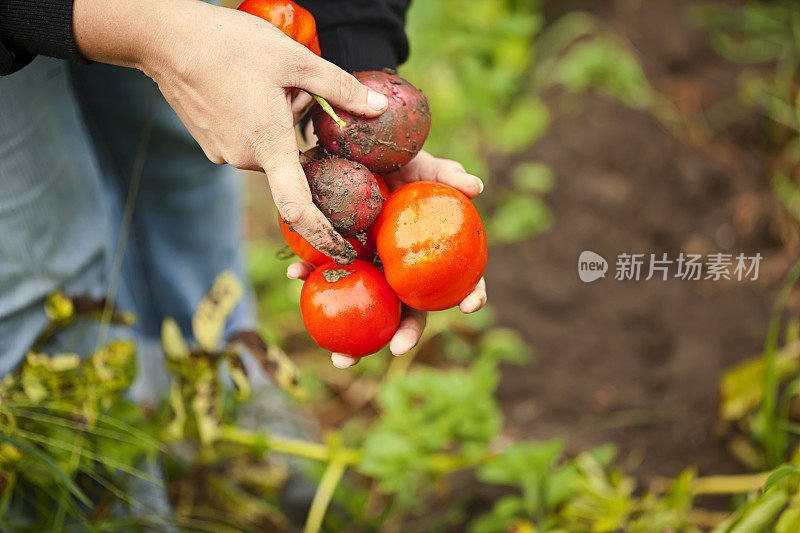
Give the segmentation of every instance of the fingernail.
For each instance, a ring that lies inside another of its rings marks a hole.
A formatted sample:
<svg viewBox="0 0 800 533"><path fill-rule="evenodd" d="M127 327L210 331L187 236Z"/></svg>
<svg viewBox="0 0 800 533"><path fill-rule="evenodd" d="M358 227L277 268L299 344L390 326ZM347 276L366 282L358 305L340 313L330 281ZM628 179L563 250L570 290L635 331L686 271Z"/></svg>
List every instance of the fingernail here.
<svg viewBox="0 0 800 533"><path fill-rule="evenodd" d="M354 360L351 358L342 354L336 353L331 353L331 359L333 366L340 369L344 369L349 367L354 364Z"/></svg>
<svg viewBox="0 0 800 533"><path fill-rule="evenodd" d="M479 192L478 194L482 193L484 189L484 184L482 180L478 177L471 174L468 174L469 176L473 178L478 182L479 186Z"/></svg>
<svg viewBox="0 0 800 533"><path fill-rule="evenodd" d="M368 93L368 103L374 110L379 111L384 110L388 105L388 98L384 95L375 91L369 90Z"/></svg>
<svg viewBox="0 0 800 533"><path fill-rule="evenodd" d="M461 303L460 307L463 313L468 314L476 311L479 304L479 300L474 296L469 296Z"/></svg>

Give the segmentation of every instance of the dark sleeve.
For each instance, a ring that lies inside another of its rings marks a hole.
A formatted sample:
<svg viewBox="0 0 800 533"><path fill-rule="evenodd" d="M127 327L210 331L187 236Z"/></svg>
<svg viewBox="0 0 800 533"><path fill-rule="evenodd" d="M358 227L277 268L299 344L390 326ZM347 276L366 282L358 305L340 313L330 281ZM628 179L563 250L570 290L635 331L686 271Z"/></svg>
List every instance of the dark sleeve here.
<svg viewBox="0 0 800 533"><path fill-rule="evenodd" d="M394 68L407 59L409 51L408 41L404 29L406 12L411 0L296 0L298 4L309 10L315 17L323 57L349 72L368 70L378 70L385 67Z"/></svg>
<svg viewBox="0 0 800 533"><path fill-rule="evenodd" d="M80 62L84 61L77 49L74 39L72 27L73 0L0 0L0 76L14 72L25 65L37 54Z"/></svg>

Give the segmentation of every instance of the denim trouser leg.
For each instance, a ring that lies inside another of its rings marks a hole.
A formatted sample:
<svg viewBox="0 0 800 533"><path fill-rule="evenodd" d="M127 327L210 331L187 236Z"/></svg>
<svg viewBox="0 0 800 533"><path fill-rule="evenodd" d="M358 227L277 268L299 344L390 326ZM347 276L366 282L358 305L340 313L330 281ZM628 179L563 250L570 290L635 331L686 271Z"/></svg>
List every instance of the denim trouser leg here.
<svg viewBox="0 0 800 533"><path fill-rule="evenodd" d="M88 134L80 116L65 64L51 59L39 58L18 73L0 79L0 254L0 375L7 373L18 363L47 321L43 311L44 298L59 288L72 293L88 293L94 296L101 296L105 289L108 260L109 216L101 177Z"/></svg>
<svg viewBox="0 0 800 533"><path fill-rule="evenodd" d="M163 318L172 317L189 334L191 313L220 271L230 268L244 281L241 257L240 212L240 182L233 168L211 164L175 114L157 91L155 84L139 71L96 64L71 68L77 96L101 166L112 212L116 214L115 236L129 189L130 178L141 135L154 103L153 127L145 158L117 301L120 307L134 311L139 317L140 364L142 376L133 390L137 397L144 398L163 391L166 384L160 352L155 345ZM237 308L229 321L229 329L254 327L254 311L248 300Z"/></svg>
<svg viewBox="0 0 800 533"><path fill-rule="evenodd" d="M72 68L59 61L40 58L15 75L0 79L0 263L0 376L15 366L46 322L42 307L46 296L57 289L100 296L105 293L135 155L156 87L140 72L98 64ZM239 182L233 169L211 164L160 95L156 96L152 133L141 180L117 298L118 306L135 312L140 320L134 332L139 345L139 375L132 391L136 400L152 400L167 387L167 379L157 342L161 321L168 316L175 318L188 335L191 312L221 270L231 269L244 281L239 226ZM308 434L308 428L290 415L284 400L251 359L245 360L258 396L250 426L288 435ZM253 305L249 299L237 308L228 324L228 330L254 327ZM163 493L144 487L137 496L153 509L165 510ZM305 486L296 487L291 497L304 508L313 493Z"/></svg>
<svg viewBox="0 0 800 533"><path fill-rule="evenodd" d="M118 300L120 307L134 310L142 318L138 329L140 377L132 390L138 399L149 399L164 391L167 385L161 353L156 342L163 317L174 317L188 335L191 312L221 270L230 269L242 280L246 280L241 260L240 207L240 179L232 167L212 165L170 107L156 91L154 83L139 72L102 65L71 68L76 91L105 176L112 212L121 213L139 140L155 94L154 127L147 152L127 250ZM288 405L285 399L252 357L244 358L253 385L254 399L242 411L241 424L252 429L269 431L287 436L309 438L310 427ZM313 494L313 487L302 477L295 475L284 493L284 503L290 515L303 517ZM229 319L227 330L255 327L255 312L250 293Z"/></svg>

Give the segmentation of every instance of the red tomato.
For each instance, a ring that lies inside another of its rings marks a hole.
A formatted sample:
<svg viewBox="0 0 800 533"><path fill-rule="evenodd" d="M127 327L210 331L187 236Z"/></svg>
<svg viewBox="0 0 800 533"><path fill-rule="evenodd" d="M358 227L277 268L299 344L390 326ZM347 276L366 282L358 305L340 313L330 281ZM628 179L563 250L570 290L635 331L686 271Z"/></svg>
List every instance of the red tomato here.
<svg viewBox="0 0 800 533"><path fill-rule="evenodd" d="M376 173L374 173L376 180L378 184L381 195L384 200L387 200L390 194L390 190L388 186L382 176Z"/></svg>
<svg viewBox="0 0 800 533"><path fill-rule="evenodd" d="M279 217L282 234L287 244L290 248L298 257L315 265L320 265L331 260L330 258L315 248L297 232L291 229L289 225ZM367 240L362 244L357 238L350 238L346 239L354 248L357 254L357 258L365 261L372 262L374 258L375 248L374 239L371 232L367 232Z"/></svg>
<svg viewBox="0 0 800 533"><path fill-rule="evenodd" d="M320 57L321 53L316 28L315 19L311 13L291 0L245 0L237 9L259 17L271 23L292 39L305 46Z"/></svg>
<svg viewBox="0 0 800 533"><path fill-rule="evenodd" d="M374 173L380 192L384 202L389 198L391 192L388 186L385 182L381 175ZM376 240L375 229L375 223L373 223L367 231L368 241L367 241L374 249Z"/></svg>
<svg viewBox="0 0 800 533"><path fill-rule="evenodd" d="M352 264L344 266L337 265L332 261L316 268L307 278L302 288L300 300L302 317L307 330L316 343L324 349L357 357L362 357L373 353L385 346L399 327L401 306L397 296L393 293L382 272L370 263L356 259Z"/></svg>
<svg viewBox="0 0 800 533"><path fill-rule="evenodd" d="M382 210L374 226L378 253L388 282L401 301L414 308L427 311L446 309L458 304L473 290L483 273L487 260L487 243L483 223L472 202L461 192L449 186L431 182L414 182L397 189L383 205Z"/></svg>

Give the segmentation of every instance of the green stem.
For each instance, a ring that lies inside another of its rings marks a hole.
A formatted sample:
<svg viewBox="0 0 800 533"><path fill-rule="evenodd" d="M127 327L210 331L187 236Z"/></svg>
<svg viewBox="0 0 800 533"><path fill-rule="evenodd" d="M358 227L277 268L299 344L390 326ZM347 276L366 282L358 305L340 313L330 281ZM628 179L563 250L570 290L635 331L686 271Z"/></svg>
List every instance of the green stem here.
<svg viewBox="0 0 800 533"><path fill-rule="evenodd" d="M318 95L313 93L309 93L312 97L320 106L326 114L327 114L338 124L340 128L344 128L347 124L337 115L332 107L325 99Z"/></svg>
<svg viewBox="0 0 800 533"><path fill-rule="evenodd" d="M220 428L219 437L224 440L250 447L264 446L274 452L321 461L329 461L333 459L330 449L323 444L297 439L277 437L261 433L253 433L234 426L224 426ZM348 448L342 448L337 451L336 458L348 465L359 463L361 453L357 450Z"/></svg>
<svg viewBox="0 0 800 533"><path fill-rule="evenodd" d="M357 449L344 447L336 447L334 451L328 446L324 444L297 439L278 437L262 433L255 433L233 426L224 426L219 429L218 437L223 440L249 447L256 447L263 446L274 452L325 462L337 461L349 466L359 463L361 459L361 451ZM439 453L428 456L428 465L431 470L438 473L446 473L461 469L474 467L493 457L492 453L470 460L459 454L445 453Z"/></svg>
<svg viewBox="0 0 800 533"><path fill-rule="evenodd" d="M782 313L789 295L792 289L800 276L800 260L793 266L782 283L768 328L763 357L764 363L763 389L762 393L761 408L758 415L761 426L761 442L766 456L767 466L772 467L777 466L782 460L785 444L785 434L779 432L777 427L776 408L778 389L776 366L776 353Z"/></svg>
<svg viewBox="0 0 800 533"><path fill-rule="evenodd" d="M329 504L336 488L346 469L347 465L336 457L329 462L318 486L311 504L304 529L304 533L317 533L320 529Z"/></svg>

